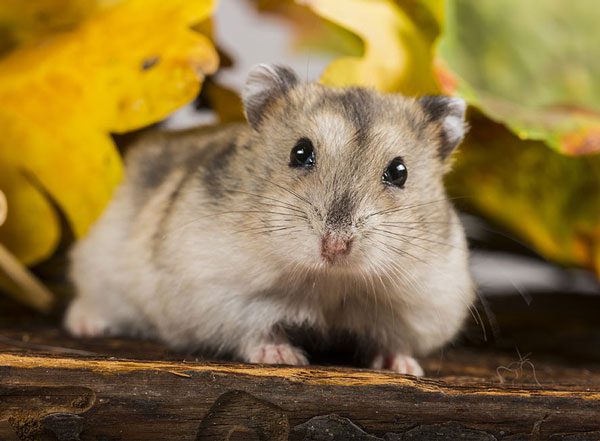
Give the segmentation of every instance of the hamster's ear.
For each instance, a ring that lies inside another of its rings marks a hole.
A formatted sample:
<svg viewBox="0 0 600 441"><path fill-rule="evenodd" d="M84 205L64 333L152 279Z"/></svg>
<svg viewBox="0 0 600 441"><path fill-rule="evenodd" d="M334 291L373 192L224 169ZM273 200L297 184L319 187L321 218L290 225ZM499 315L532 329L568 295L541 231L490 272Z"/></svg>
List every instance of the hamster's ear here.
<svg viewBox="0 0 600 441"><path fill-rule="evenodd" d="M252 68L249 74L244 88L242 92L242 98L245 114L249 123L255 130L259 125L268 105L291 89L298 83L298 79L294 71L287 67L279 65L260 64Z"/></svg>
<svg viewBox="0 0 600 441"><path fill-rule="evenodd" d="M439 123L441 128L441 144L439 153L443 160L447 158L460 143L468 129L465 119L466 104L464 100L460 98L441 96L426 96L417 100L424 110L431 123Z"/></svg>

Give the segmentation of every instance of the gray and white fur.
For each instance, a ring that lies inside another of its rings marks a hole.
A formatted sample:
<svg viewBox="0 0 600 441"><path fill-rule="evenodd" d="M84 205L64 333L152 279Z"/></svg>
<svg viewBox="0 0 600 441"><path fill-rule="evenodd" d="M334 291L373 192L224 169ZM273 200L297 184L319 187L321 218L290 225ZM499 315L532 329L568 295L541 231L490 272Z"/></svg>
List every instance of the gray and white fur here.
<svg viewBox="0 0 600 441"><path fill-rule="evenodd" d="M242 96L248 123L145 136L126 156L126 177L101 219L72 252L71 276L78 293L64 320L69 331L78 336L129 334L159 338L175 349L190 350L202 348L252 363L304 365L308 362L304 352L290 343L285 328L309 328L323 337L346 331L372 347L372 366L421 376L423 372L415 357L445 345L457 333L473 301L474 290L468 267L468 253L462 226L445 193L442 179L449 166L451 153L463 138L465 104L461 99L444 97L407 98L360 88L334 88L300 81L292 70L278 65L260 65L251 70ZM312 168L290 167L290 152L303 137L314 145L315 162ZM409 175L402 188L384 184L381 177L391 161L401 156Z"/></svg>

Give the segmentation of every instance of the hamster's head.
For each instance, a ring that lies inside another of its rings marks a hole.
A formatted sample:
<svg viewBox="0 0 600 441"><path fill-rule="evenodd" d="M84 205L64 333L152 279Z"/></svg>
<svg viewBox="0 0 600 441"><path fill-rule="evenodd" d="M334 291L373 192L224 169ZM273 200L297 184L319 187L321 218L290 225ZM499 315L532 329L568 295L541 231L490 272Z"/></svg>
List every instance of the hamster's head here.
<svg viewBox="0 0 600 441"><path fill-rule="evenodd" d="M449 246L452 221L452 208L445 194L442 179L448 169L450 155L463 138L465 105L464 100L447 97L426 97L414 99L392 94L382 94L363 88L332 88L316 83L301 82L290 68L274 65L258 65L249 75L243 95L245 113L252 132L247 162L252 163L247 192L256 198L270 252L292 267L326 271L387 270L430 261L445 246Z"/></svg>

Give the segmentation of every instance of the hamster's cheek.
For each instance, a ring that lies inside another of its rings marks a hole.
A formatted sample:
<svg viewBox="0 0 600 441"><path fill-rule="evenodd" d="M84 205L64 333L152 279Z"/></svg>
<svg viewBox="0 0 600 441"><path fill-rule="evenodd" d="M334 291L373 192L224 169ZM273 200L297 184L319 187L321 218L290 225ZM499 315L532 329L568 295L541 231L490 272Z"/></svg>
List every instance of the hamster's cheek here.
<svg viewBox="0 0 600 441"><path fill-rule="evenodd" d="M312 235L306 232L294 230L282 231L283 235L275 233L272 238L272 244L275 248L276 253L285 260L295 263L307 265L313 265L319 262L320 256L320 251L319 242L315 235Z"/></svg>

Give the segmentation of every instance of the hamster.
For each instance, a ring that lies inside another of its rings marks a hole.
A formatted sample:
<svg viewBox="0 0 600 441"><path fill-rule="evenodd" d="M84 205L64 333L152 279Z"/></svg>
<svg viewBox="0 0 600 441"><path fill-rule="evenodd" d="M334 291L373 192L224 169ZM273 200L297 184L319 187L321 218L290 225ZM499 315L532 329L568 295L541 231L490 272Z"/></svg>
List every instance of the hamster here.
<svg viewBox="0 0 600 441"><path fill-rule="evenodd" d="M160 339L176 350L206 350L251 363L307 365L307 354L291 343L285 330L290 327L310 329L325 339L337 332L350 332L372 352L371 367L420 376L424 372L415 358L448 343L459 330L475 297L468 265L468 252L464 231L443 187L443 176L450 166L450 156L465 134L465 103L461 99L446 97L409 98L360 88L336 88L300 81L293 71L281 65L258 65L249 74L242 96L247 123L169 133L154 133L139 141L126 155L126 177L102 217L72 250L70 275L78 294L64 317L66 328L76 336L134 335Z"/></svg>

